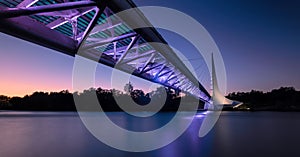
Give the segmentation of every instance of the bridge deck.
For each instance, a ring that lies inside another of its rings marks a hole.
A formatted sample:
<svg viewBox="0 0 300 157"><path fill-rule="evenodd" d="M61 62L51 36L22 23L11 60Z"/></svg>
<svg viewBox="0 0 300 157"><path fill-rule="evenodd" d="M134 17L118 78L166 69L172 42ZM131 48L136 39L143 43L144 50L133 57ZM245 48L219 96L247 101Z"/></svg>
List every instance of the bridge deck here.
<svg viewBox="0 0 300 157"><path fill-rule="evenodd" d="M136 29L131 29L134 27L150 25L150 23L139 10L135 10L135 14L131 14L125 18L119 17L115 14L124 10L137 7L131 0L85 1L65 2L62 0L4 0L0 2L0 31L7 34L47 47L75 57L80 47L81 55L88 58L111 67L116 67L121 70L127 72L144 79L161 84L170 88L186 92L196 96L203 101L210 101L210 95L193 74L188 69L155 28L151 27Z"/></svg>

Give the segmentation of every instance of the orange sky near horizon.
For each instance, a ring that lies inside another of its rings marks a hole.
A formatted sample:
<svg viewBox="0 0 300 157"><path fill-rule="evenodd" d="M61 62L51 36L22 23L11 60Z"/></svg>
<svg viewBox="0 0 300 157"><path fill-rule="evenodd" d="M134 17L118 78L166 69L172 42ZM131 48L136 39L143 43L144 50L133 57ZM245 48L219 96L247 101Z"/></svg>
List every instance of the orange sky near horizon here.
<svg viewBox="0 0 300 157"><path fill-rule="evenodd" d="M68 90L72 93L72 76L74 60L74 57L69 56L50 49L46 48L0 33L0 41L1 45L0 54L0 75L0 95L5 95L10 97L17 96L23 97L23 96L31 94L36 91L51 92L58 92L64 90ZM111 84L110 79L112 69L98 63L95 78L95 88L111 89ZM133 77L132 80L134 86L138 89L142 89L147 92L151 83ZM119 90L123 90L122 86L115 88Z"/></svg>
<svg viewBox="0 0 300 157"><path fill-rule="evenodd" d="M73 62L74 58L40 46L6 35L0 33L0 41L1 45L0 54L2 56L0 59L0 95L15 96L23 96L29 94L31 94L36 91L51 91L72 90L72 74Z"/></svg>

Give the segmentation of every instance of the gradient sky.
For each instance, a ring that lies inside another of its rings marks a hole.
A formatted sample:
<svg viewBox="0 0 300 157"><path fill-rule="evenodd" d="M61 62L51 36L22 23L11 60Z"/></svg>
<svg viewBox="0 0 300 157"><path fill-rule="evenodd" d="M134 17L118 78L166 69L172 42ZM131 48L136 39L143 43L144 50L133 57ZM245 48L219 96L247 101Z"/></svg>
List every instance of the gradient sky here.
<svg viewBox="0 0 300 157"><path fill-rule="evenodd" d="M150 0L133 0L138 6L147 5L161 6L173 8L183 12L191 16L201 23L209 32L216 42L223 56L227 72L228 86L228 92L237 91L247 91L254 89L266 91L283 86L293 86L300 90L300 72L299 74L300 63L300 1L296 0L288 0L282 1L272 0L253 0L249 1L233 0L209 0L200 0L196 1L192 0ZM30 94L34 91L59 91L63 89L72 89L72 71L74 58L46 48L14 38L4 34L0 34L0 94L12 96L13 95L21 96L26 94ZM100 66L97 70L96 85L106 88L110 87L109 79L110 69ZM173 37L174 35L162 31L162 33L171 45L177 45L181 51L190 49L185 42ZM136 87L143 87L145 83L144 81L135 81ZM196 65L197 60L191 63ZM187 58L190 57L188 53Z"/></svg>

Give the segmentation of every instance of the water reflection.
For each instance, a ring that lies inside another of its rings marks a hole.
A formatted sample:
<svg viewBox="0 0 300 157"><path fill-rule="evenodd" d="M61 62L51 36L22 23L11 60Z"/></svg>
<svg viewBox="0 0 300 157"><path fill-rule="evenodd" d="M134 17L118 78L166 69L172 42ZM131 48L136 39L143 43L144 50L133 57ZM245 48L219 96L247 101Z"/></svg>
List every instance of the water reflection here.
<svg viewBox="0 0 300 157"><path fill-rule="evenodd" d="M79 119L76 113L57 113L1 112L0 115L1 132L0 137L0 153L1 157L33 157L37 156L50 157L81 157L85 156L90 157L108 156L137 157L143 156L148 157L155 157L159 156L168 157L201 156L205 157L214 156L212 157L237 156L249 157L258 156L299 156L298 147L300 138L299 134L300 130L300 114L296 113L284 113L262 112L252 113L242 112L223 112L214 129L208 135L203 138L199 138L198 135L202 120L207 116L203 113L198 113L188 130L174 142L163 148L153 151L142 153L131 153L117 150L106 145L99 141L90 134ZM141 123L136 122L132 118L123 113L108 113L111 118L118 124L125 128L141 131L147 129L152 129L163 125L173 117L172 113L164 113L158 115L152 119L147 119ZM163 140L169 135L166 133L165 137L160 137L152 140ZM130 137L124 137L124 141L130 141Z"/></svg>

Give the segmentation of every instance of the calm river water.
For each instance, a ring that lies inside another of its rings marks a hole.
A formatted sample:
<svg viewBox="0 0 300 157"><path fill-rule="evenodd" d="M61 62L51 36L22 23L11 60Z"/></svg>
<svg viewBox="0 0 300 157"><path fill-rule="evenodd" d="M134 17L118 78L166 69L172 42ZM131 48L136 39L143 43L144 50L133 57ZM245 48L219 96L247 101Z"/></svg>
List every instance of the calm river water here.
<svg viewBox="0 0 300 157"><path fill-rule="evenodd" d="M200 157L259 157L272 156L272 157L295 156L300 157L300 113L286 112L222 112L221 116L214 128L208 135L203 138L198 137L199 129L205 115L202 113L196 116L188 130L174 142L167 146L157 150L141 153L133 153L117 150L106 145L95 138L85 127L78 116L76 112L62 112L58 113L48 112L8 112L2 111L0 114L0 156L3 157L128 157L191 157L195 156ZM149 129L153 129L163 126L173 117L173 113L159 113L155 117L146 119L141 122L126 113L116 112L107 113L114 122L121 126L132 130L141 131ZM164 138L158 137L156 140L161 140Z"/></svg>

